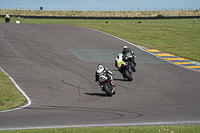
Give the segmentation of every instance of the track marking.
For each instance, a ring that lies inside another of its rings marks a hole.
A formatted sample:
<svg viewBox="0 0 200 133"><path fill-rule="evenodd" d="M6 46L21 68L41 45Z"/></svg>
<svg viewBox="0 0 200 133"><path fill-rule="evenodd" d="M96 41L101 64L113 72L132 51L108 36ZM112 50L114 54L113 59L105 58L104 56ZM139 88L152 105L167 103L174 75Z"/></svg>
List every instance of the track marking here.
<svg viewBox="0 0 200 133"><path fill-rule="evenodd" d="M200 68L200 66L186 66L184 67L191 68Z"/></svg>
<svg viewBox="0 0 200 133"><path fill-rule="evenodd" d="M155 49L147 49L147 51L152 52L161 52L159 50Z"/></svg>
<svg viewBox="0 0 200 133"><path fill-rule="evenodd" d="M112 127L121 126L119 127L126 126L150 126L154 125L158 126L165 125L186 125L191 124L189 125L198 124L200 123L200 121L196 120L192 120L190 121L182 121L162 122L158 122L136 123L126 123L110 124L90 124L86 125L88 124L82 125L69 125L53 126L49 126L33 127L25 127L19 128L21 127L11 128L1 128L0 131L3 130L14 130L31 129L39 129L56 128L69 128L86 127Z"/></svg>
<svg viewBox="0 0 200 133"><path fill-rule="evenodd" d="M164 53L162 54L156 54L154 55L161 56L176 56L174 55Z"/></svg>
<svg viewBox="0 0 200 133"><path fill-rule="evenodd" d="M21 93L23 94L27 101L28 102L24 105L23 106L8 110L0 111L0 113L5 112L13 111L16 110L21 109L30 105L31 104L31 100L30 99L25 93L17 84L11 76L9 76L0 66L0 68L9 78L14 84Z"/></svg>
<svg viewBox="0 0 200 133"><path fill-rule="evenodd" d="M175 60L187 60L189 59L181 58L164 58L164 59L172 61Z"/></svg>
<svg viewBox="0 0 200 133"><path fill-rule="evenodd" d="M154 49L147 49L145 50L157 56L162 58L167 61L172 62L170 63L175 64L182 67L192 70L197 71L199 72L200 70L200 64L199 62L191 61L191 60L179 57L177 57L177 56L162 52L158 50Z"/></svg>
<svg viewBox="0 0 200 133"><path fill-rule="evenodd" d="M191 64L193 63L185 62L172 62L179 65L187 64Z"/></svg>

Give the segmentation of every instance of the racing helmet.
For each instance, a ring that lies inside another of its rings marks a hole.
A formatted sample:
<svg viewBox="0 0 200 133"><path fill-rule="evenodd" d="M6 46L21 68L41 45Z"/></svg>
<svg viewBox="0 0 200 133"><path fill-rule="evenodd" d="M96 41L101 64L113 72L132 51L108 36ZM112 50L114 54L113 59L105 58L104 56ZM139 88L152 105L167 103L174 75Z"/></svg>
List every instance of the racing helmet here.
<svg viewBox="0 0 200 133"><path fill-rule="evenodd" d="M128 48L127 46L124 46L123 49Z"/></svg>
<svg viewBox="0 0 200 133"><path fill-rule="evenodd" d="M104 69L103 65L99 64L97 66L97 73L100 73L104 71Z"/></svg>
<svg viewBox="0 0 200 133"><path fill-rule="evenodd" d="M97 70L100 70L104 68L102 64L98 64L97 66Z"/></svg>
<svg viewBox="0 0 200 133"><path fill-rule="evenodd" d="M122 60L123 54L121 53L120 52L118 56L120 60Z"/></svg>
<svg viewBox="0 0 200 133"><path fill-rule="evenodd" d="M119 53L119 57L122 57L124 55L121 53Z"/></svg>

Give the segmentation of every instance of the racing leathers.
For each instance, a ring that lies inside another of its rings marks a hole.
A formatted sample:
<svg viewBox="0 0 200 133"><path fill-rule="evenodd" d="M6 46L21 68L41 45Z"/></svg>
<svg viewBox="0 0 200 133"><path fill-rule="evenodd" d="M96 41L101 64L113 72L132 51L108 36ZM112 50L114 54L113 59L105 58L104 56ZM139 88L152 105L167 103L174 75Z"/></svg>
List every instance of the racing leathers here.
<svg viewBox="0 0 200 133"><path fill-rule="evenodd" d="M111 87L111 89L114 96L115 94L115 85L112 77L113 73L107 69L107 68L102 66L101 64L100 66L100 70L98 66L97 69L97 70L95 74L95 81L97 82L98 80L98 85L102 86L100 85L102 84L99 80L101 76L106 76L107 78L107 80L109 80ZM103 92L104 91L105 91L103 87L101 87Z"/></svg>
<svg viewBox="0 0 200 133"><path fill-rule="evenodd" d="M136 59L135 61L136 55L135 57L134 52L132 52L130 48L124 48L122 52L123 54L123 59L126 63L130 63L130 61L133 62L129 65L131 65L131 68L134 73L136 70L135 66L136 68Z"/></svg>
<svg viewBox="0 0 200 133"><path fill-rule="evenodd" d="M125 62L129 62L125 59L127 58L124 58L124 56L127 56L125 55L130 54L135 58L134 52L132 52L130 48L124 48L122 52L123 56L123 59ZM134 60L132 60L134 64L135 63L136 64Z"/></svg>
<svg viewBox="0 0 200 133"><path fill-rule="evenodd" d="M122 54L120 54L116 57L115 62L115 67L117 67L119 71L123 76L125 79L124 74L124 73L122 69L121 70L121 66L122 64L126 65L126 62L123 61L123 57Z"/></svg>
<svg viewBox="0 0 200 133"><path fill-rule="evenodd" d="M109 69L105 67L102 69L100 69L96 71L95 76L95 80L96 82L100 80L99 79L100 75L105 74L109 77L107 78L114 79L112 77L113 73L112 72L108 70Z"/></svg>
<svg viewBox="0 0 200 133"><path fill-rule="evenodd" d="M6 23L9 23L10 21L10 16L7 14L6 13L5 19Z"/></svg>

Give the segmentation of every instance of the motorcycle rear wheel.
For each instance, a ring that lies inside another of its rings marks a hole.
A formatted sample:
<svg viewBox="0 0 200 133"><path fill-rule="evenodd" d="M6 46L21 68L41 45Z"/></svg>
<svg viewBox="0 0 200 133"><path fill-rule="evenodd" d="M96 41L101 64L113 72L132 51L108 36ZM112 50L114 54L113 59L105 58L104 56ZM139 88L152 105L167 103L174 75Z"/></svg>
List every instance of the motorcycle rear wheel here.
<svg viewBox="0 0 200 133"><path fill-rule="evenodd" d="M126 68L124 71L124 73L125 77L130 81L134 80L133 79L131 75L130 74Z"/></svg>

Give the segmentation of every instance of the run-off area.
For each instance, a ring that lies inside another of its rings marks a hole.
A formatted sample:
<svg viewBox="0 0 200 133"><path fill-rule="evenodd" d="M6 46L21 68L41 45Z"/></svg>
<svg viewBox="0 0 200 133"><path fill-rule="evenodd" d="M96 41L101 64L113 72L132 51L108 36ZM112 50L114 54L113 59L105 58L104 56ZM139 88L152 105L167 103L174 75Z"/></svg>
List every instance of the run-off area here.
<svg viewBox="0 0 200 133"><path fill-rule="evenodd" d="M110 49L106 50L100 49L69 49L77 58L83 62L114 62L115 60L115 59L120 52L122 52L122 50L114 50ZM146 52L139 50L133 50L136 56L136 62L139 63L160 63L158 64L169 63L158 58L156 58L152 55Z"/></svg>

